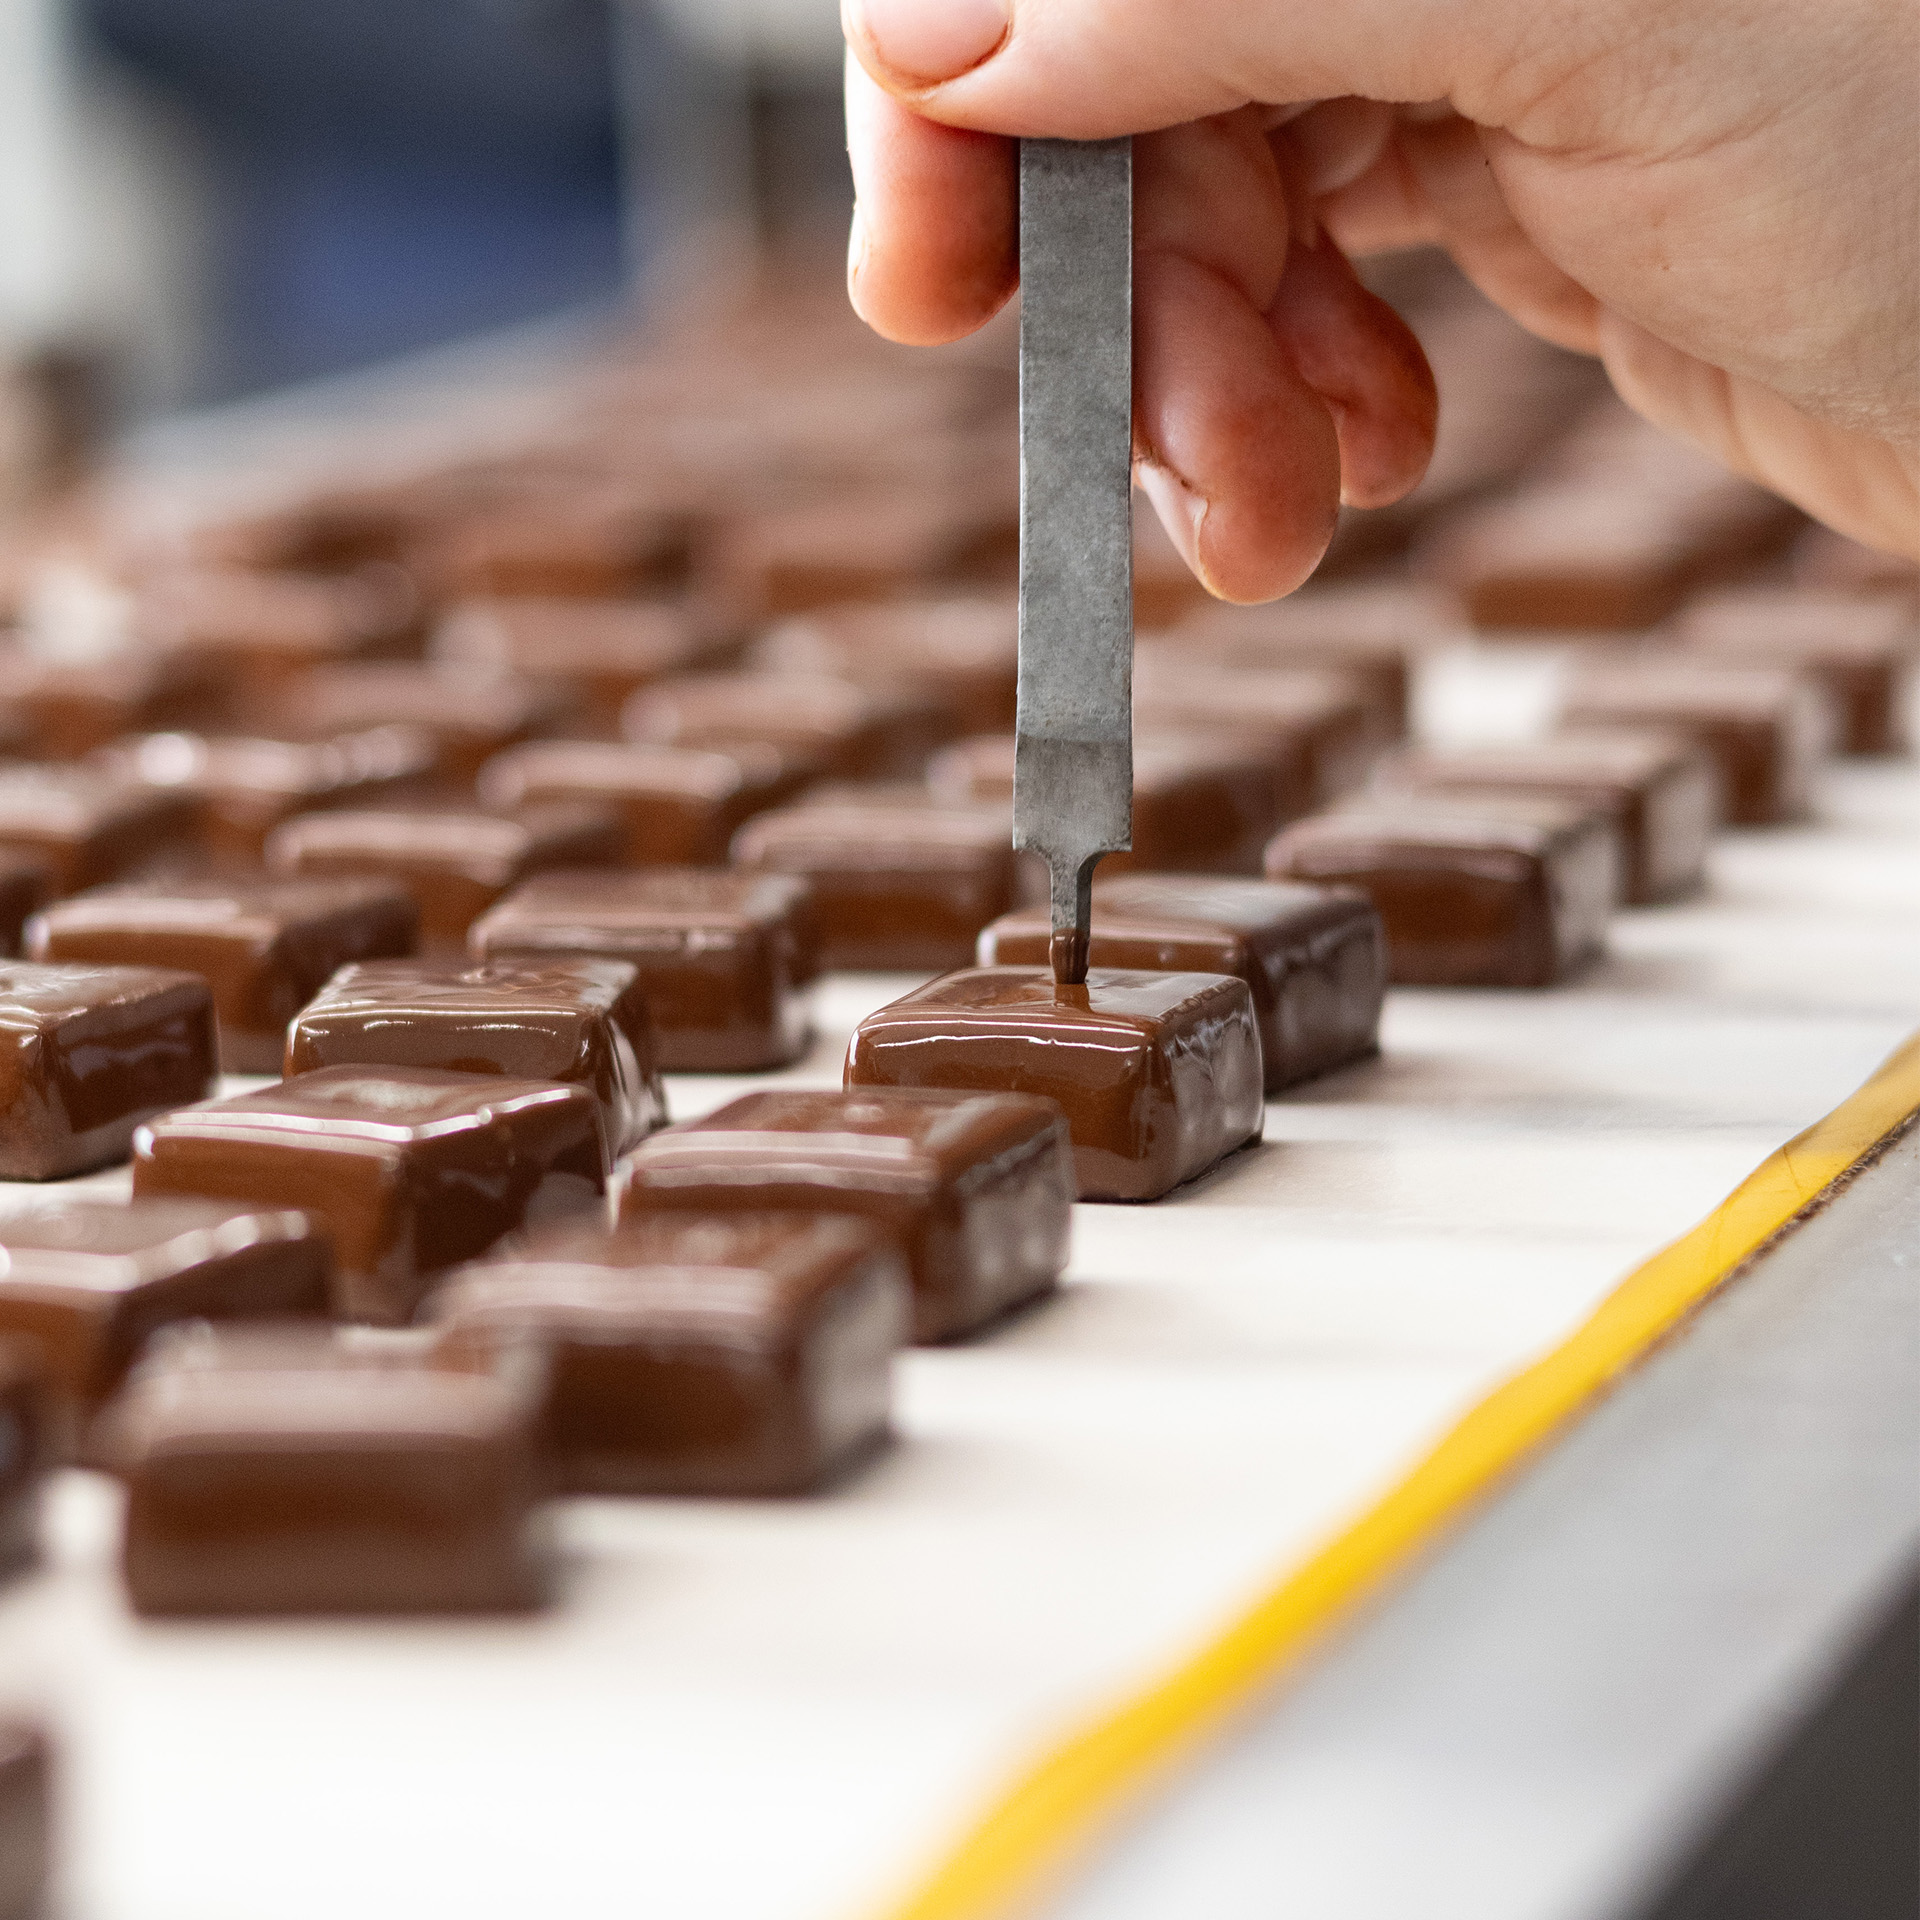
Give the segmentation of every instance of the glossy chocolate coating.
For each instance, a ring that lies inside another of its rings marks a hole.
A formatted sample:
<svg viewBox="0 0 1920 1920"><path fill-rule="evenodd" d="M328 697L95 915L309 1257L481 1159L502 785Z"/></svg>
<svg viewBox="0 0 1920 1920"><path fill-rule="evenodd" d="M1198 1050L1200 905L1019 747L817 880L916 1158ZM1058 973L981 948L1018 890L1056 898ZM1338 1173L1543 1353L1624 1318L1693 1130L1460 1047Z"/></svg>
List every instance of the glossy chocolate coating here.
<svg viewBox="0 0 1920 1920"><path fill-rule="evenodd" d="M804 1051L809 1031L806 1005L798 991L818 975L819 938L810 887L793 876L698 868L657 868L624 873L573 873L536 876L474 924L469 948L477 960L582 955L628 961L639 969L662 1071L756 1071L786 1065Z"/></svg>
<svg viewBox="0 0 1920 1920"><path fill-rule="evenodd" d="M1274 1092L1375 1052L1386 981L1386 944L1379 916L1366 897L1353 892L1262 881L1134 872L1094 881L1089 963L1102 968L1235 975L1249 985L1261 1040L1266 1092ZM978 952L981 966L1036 965L1049 959L1050 921L1046 912L1029 910L1006 916L982 932Z"/></svg>
<svg viewBox="0 0 1920 1920"><path fill-rule="evenodd" d="M589 713L610 729L621 704L640 688L666 676L696 668L713 654L713 642L686 607L676 602L610 602L519 598L474 602L455 609L435 632L430 649L436 660L554 680L576 691Z"/></svg>
<svg viewBox="0 0 1920 1920"><path fill-rule="evenodd" d="M36 1920L45 1910L43 1903L52 1870L53 1785L49 1744L43 1730L30 1722L10 1717L0 1720L0 1920Z"/></svg>
<svg viewBox="0 0 1920 1920"><path fill-rule="evenodd" d="M648 1214L610 1231L585 1227L540 1235L498 1260L466 1268L435 1295L430 1307L447 1353L484 1355L532 1340L548 1349L551 1367L546 1433L565 1487L576 1491L761 1496L804 1492L883 1441L889 1418L891 1360L909 1330L908 1286L901 1255L873 1225L838 1215L731 1211L718 1215Z"/></svg>
<svg viewBox="0 0 1920 1920"><path fill-rule="evenodd" d="M1715 763L1701 748L1679 737L1594 730L1564 733L1540 741L1439 752L1412 752L1386 771L1388 788L1457 794L1465 798L1485 792L1528 795L1604 811L1617 824L1623 855L1623 898L1636 905L1669 898L1697 889L1720 806Z"/></svg>
<svg viewBox="0 0 1920 1920"><path fill-rule="evenodd" d="M60 761L80 758L123 734L205 724L223 706L224 677L208 663L173 655L122 654L105 661L72 662L19 655L0 655L0 711L17 715L24 724L32 751Z"/></svg>
<svg viewBox="0 0 1920 1920"><path fill-rule="evenodd" d="M35 1342L18 1338L0 1338L0 1572L11 1571L32 1558L36 1547L39 1495L48 1469L58 1457L59 1439L45 1356Z"/></svg>
<svg viewBox="0 0 1920 1920"><path fill-rule="evenodd" d="M1688 649L1723 663L1797 669L1819 680L1840 717L1840 749L1846 753L1879 754L1905 749L1904 697L1920 657L1920 627L1911 598L1898 594L1870 597L1838 591L1769 586L1730 590L1694 601L1677 620L1677 631Z"/></svg>
<svg viewBox="0 0 1920 1920"><path fill-rule="evenodd" d="M969 1094L879 1087L843 1092L771 1090L744 1096L712 1114L657 1135L633 1157L622 1199L623 1220L665 1212L733 1213L742 1209L853 1212L881 1226L907 1257L913 1281L915 1340L938 1341L974 1331L1010 1308L1052 1289L1066 1263L1075 1174L1066 1123L1052 1102L1019 1094Z"/></svg>
<svg viewBox="0 0 1920 1920"><path fill-rule="evenodd" d="M665 1122L665 1100L655 1061L651 1024L637 969L625 962L553 957L470 966L381 961L343 967L296 1018L286 1036L285 1071L288 1078L333 1065L420 1067L579 1083L591 1090L601 1109L610 1161Z"/></svg>
<svg viewBox="0 0 1920 1920"><path fill-rule="evenodd" d="M186 973L147 968L16 962L0 966L0 1179L47 1181L126 1159L135 1126L158 1111L204 1098L216 1071L214 1014L206 982Z"/></svg>
<svg viewBox="0 0 1920 1920"><path fill-rule="evenodd" d="M147 1616L518 1610L538 1603L545 1587L543 1538L535 1506L546 1489L537 1446L543 1371L530 1353L483 1367L438 1354L422 1342L378 1342L332 1329L214 1327L203 1323L161 1334L108 1414L114 1461L128 1488L122 1569L132 1606Z"/></svg>
<svg viewBox="0 0 1920 1920"><path fill-rule="evenodd" d="M626 863L645 866L721 864L726 861L733 834L748 818L787 799L801 783L789 761L775 749L742 743L726 751L592 741L541 741L510 749L488 762L479 775L478 790L484 803L502 808L541 802L573 802L616 814L624 823Z"/></svg>
<svg viewBox="0 0 1920 1920"><path fill-rule="evenodd" d="M352 961L412 952L419 915L411 897L389 882L347 879L235 877L181 879L100 889L57 904L31 921L26 936L34 959L126 965L137 958L201 976L213 993L223 1070L236 1073L279 1073L288 1023L339 967Z"/></svg>
<svg viewBox="0 0 1920 1920"><path fill-rule="evenodd" d="M1389 798L1295 823L1278 836L1267 853L1269 875L1359 888L1371 898L1386 928L1390 980L1405 985L1541 987L1552 984L1599 950L1619 885L1618 838L1603 813L1513 796L1489 795L1468 799L1416 796L1397 804Z"/></svg>
<svg viewBox="0 0 1920 1920"><path fill-rule="evenodd" d="M75 1199L9 1216L0 1225L0 1333L36 1341L44 1358L63 1453L70 1455L83 1440L86 1423L118 1386L146 1338L163 1325L177 1320L317 1316L325 1313L332 1265L330 1242L313 1217L299 1211L250 1209L202 1199L170 1198L121 1202Z"/></svg>
<svg viewBox="0 0 1920 1920"><path fill-rule="evenodd" d="M101 760L121 774L200 808L209 849L222 861L242 865L257 864L268 833L282 821L315 808L376 803L426 779L435 767L436 750L432 737L419 728L394 725L318 739L296 740L249 734L205 735L174 733L145 736L105 752Z"/></svg>
<svg viewBox="0 0 1920 1920"><path fill-rule="evenodd" d="M933 749L956 732L954 716L930 696L897 687L866 685L818 676L745 672L684 675L641 690L623 708L621 723L625 736L637 742L727 749L741 742L767 744L812 763L823 776L853 779L918 774Z"/></svg>
<svg viewBox="0 0 1920 1920"><path fill-rule="evenodd" d="M1712 754L1719 769L1723 817L1736 825L1769 824L1803 818L1810 804L1812 777L1830 744L1832 717L1820 689L1808 677L1787 671L1668 661L1588 668L1574 677L1561 711L1562 723L1571 726L1656 726L1694 740Z"/></svg>
<svg viewBox="0 0 1920 1920"><path fill-rule="evenodd" d="M0 768L0 853L40 861L50 872L52 892L61 896L117 878L159 858L192 846L200 833L201 812L189 796L152 790L106 770L75 766L17 765Z"/></svg>
<svg viewBox="0 0 1920 1920"><path fill-rule="evenodd" d="M22 952L25 928L28 919L50 898L51 872L47 862L25 855L0 856L0 953L10 957Z"/></svg>
<svg viewBox="0 0 1920 1920"><path fill-rule="evenodd" d="M969 811L842 801L827 805L808 804L760 815L743 826L733 844L734 863L744 869L798 874L812 885L822 941L822 963L829 968L932 970L967 964L980 928L1011 907L1015 898L1015 860L1008 821Z"/></svg>
<svg viewBox="0 0 1920 1920"><path fill-rule="evenodd" d="M328 1222L336 1254L335 1317L395 1326L408 1321L435 1274L483 1252L503 1235L540 1221L596 1208L606 1180L599 1104L584 1086L414 1068L337 1067L319 1070L255 1092L163 1115L140 1129L135 1142L135 1194L187 1193L311 1211Z"/></svg>
<svg viewBox="0 0 1920 1920"><path fill-rule="evenodd" d="M307 875L348 874L375 876L408 887L418 906L423 951L463 951L469 926L501 897L531 874L554 868L585 868L619 863L624 853L624 831L617 821L599 809L564 803L530 805L510 815L451 809L335 810L300 816L277 828L266 843L266 863L279 873Z"/></svg>
<svg viewBox="0 0 1920 1920"><path fill-rule="evenodd" d="M999 967L948 974L868 1016L853 1035L846 1062L847 1087L887 1086L1021 1092L1053 1098L1067 1114L1080 1199L1156 1199L1260 1134L1263 1110L1260 1042L1249 989L1243 980L1208 974L1158 973L1092 968L1082 986L1062 986L1040 968Z"/></svg>

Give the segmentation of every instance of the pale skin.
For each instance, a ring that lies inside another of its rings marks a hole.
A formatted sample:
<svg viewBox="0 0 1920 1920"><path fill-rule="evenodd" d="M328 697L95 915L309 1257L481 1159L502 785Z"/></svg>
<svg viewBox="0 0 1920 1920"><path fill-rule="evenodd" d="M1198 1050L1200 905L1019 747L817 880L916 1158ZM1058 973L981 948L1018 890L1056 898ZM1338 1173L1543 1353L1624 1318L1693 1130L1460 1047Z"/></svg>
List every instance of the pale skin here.
<svg viewBox="0 0 1920 1920"><path fill-rule="evenodd" d="M1436 398L1423 356L1401 322L1358 284L1347 257L1418 242L1444 244L1483 291L1541 337L1599 357L1627 403L1843 532L1884 550L1920 556L1920 0L844 0L849 140L857 197L848 279L857 311L889 338L929 344L969 334L1005 305L1017 282L1013 136L1136 136L1136 473L1175 540L1206 585L1227 600L1264 601L1297 586L1324 551L1338 503L1385 505L1412 488L1431 450Z"/></svg>

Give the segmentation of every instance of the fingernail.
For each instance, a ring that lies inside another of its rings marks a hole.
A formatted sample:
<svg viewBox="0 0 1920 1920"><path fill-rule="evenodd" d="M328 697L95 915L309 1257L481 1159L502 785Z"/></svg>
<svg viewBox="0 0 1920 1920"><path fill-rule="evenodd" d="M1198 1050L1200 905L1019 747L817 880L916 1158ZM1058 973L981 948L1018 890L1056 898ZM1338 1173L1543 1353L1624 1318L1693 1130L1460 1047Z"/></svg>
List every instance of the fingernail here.
<svg viewBox="0 0 1920 1920"><path fill-rule="evenodd" d="M923 84L951 80L983 62L1008 36L1010 0L853 0L852 10L858 19L861 33L877 60L892 73Z"/></svg>
<svg viewBox="0 0 1920 1920"><path fill-rule="evenodd" d="M1155 508L1181 555L1202 585L1215 591L1201 553L1201 535L1210 504L1170 469L1156 462L1141 460L1136 467L1139 484Z"/></svg>
<svg viewBox="0 0 1920 1920"><path fill-rule="evenodd" d="M850 291L856 287L868 248L868 233L862 210L856 200L851 219L847 260L847 278Z"/></svg>

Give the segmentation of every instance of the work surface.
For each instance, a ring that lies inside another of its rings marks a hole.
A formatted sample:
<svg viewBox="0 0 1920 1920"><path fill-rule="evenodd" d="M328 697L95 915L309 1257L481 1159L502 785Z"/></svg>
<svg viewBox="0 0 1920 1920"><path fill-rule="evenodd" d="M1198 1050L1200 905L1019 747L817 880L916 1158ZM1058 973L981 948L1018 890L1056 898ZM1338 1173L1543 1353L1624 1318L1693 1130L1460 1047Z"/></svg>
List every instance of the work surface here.
<svg viewBox="0 0 1920 1920"><path fill-rule="evenodd" d="M148 1625L128 1616L115 1578L116 1492L99 1476L64 1475L49 1504L45 1566L0 1593L0 1698L45 1705L67 1759L62 1920L383 1920L387 1916L850 1920L902 1883L1033 1752L1188 1648L1384 1489L1465 1407L1569 1330L1627 1269L1705 1214L1765 1155L1844 1098L1920 1023L1920 774L1909 764L1836 767L1811 827L1722 837L1703 899L1622 916L1607 961L1555 993L1394 992L1381 1057L1273 1102L1263 1143L1159 1206L1077 1208L1073 1265L1059 1298L972 1345L908 1354L899 1367L898 1445L829 1496L792 1504L574 1499L559 1510L565 1572L551 1612L512 1623ZM1512 654L1441 661L1424 694L1435 717L1529 698L1553 663ZM910 983L840 976L821 990L818 1046L783 1082L832 1085L852 1021ZM670 1082L674 1113L689 1117L758 1082L714 1077Z"/></svg>

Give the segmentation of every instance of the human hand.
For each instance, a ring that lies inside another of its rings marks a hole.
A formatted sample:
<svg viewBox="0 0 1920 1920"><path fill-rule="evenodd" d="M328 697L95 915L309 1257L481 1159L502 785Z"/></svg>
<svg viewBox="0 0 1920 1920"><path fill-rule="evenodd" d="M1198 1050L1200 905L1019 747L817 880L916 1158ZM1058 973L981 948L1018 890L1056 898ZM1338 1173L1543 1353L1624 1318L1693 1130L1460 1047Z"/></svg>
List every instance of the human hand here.
<svg viewBox="0 0 1920 1920"><path fill-rule="evenodd" d="M844 0L849 141L858 198L848 272L855 306L883 334L922 343L963 336L996 313L1017 281L1014 135L1143 136L1136 144L1136 455L1141 482L1200 578L1229 600L1269 599L1304 579L1330 537L1337 500L1384 505L1417 481L1432 442L1432 383L1411 336L1354 278L1342 252L1443 243L1482 290L1542 337L1598 355L1629 404L1857 539L1897 551L1920 552L1920 155L1912 58L1920 27L1911 0L1359 0L1295 7L1275 0Z"/></svg>

